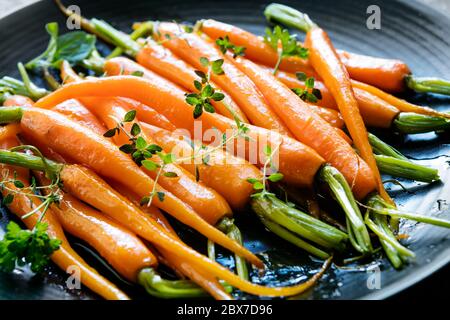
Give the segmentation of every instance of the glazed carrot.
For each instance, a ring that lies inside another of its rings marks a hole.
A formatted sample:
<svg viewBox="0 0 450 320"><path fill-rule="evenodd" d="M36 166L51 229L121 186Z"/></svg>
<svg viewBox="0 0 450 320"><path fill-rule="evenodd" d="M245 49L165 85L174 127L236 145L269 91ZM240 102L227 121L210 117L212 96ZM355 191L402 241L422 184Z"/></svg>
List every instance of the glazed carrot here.
<svg viewBox="0 0 450 320"><path fill-rule="evenodd" d="M64 230L76 237L85 241L98 251L101 256L106 259L116 271L130 281L136 282L139 271L146 267L156 267L158 263L157 259L147 247L132 233L123 227L92 208L84 204L66 192L62 191L62 198L58 205L51 205L52 210L56 215ZM44 177L42 173L37 173L38 181L43 185L47 185L50 181Z"/></svg>
<svg viewBox="0 0 450 320"><path fill-rule="evenodd" d="M80 257L71 247L66 238L59 222L51 209L48 209L42 221L48 225L48 232L51 237L58 239L62 241L60 248L52 254L51 258L54 263L65 272L72 266L78 267L80 272L80 281L94 292L107 299L120 300L130 299L113 284L101 276ZM29 197L24 194L25 189L18 190L12 183L7 187L22 192L15 194L13 202L9 206L10 210L20 218L31 211L41 203L34 197ZM3 178L15 179L20 180L25 186L29 186L29 181L28 170L20 168L5 165L1 165L2 172L8 173L8 176ZM30 229L34 227L41 212L37 213L23 220L26 226ZM15 137L12 139L2 140L0 144L1 149L13 147L19 145ZM4 195L8 192L3 189L2 193Z"/></svg>
<svg viewBox="0 0 450 320"><path fill-rule="evenodd" d="M450 113L440 112L435 110L428 107L419 106L408 102L405 100L396 97L368 84L367 84L353 80L352 83L353 87L357 89L364 90L377 97L389 103L397 108L403 112L411 112L426 115L438 117L450 118Z"/></svg>
<svg viewBox="0 0 450 320"><path fill-rule="evenodd" d="M102 123L78 100L74 99L70 99L50 108L54 111L64 115L78 123L85 126L89 128L98 134L103 134L106 130Z"/></svg>
<svg viewBox="0 0 450 320"><path fill-rule="evenodd" d="M216 299L221 300L232 300L232 297L228 293L223 290L223 288L216 278L206 273L199 270L183 259L156 245L156 246L168 263L180 273L185 276L186 276L198 284ZM141 208L143 213L148 214L143 217L147 218L150 217L163 227L168 232L178 239L178 236L160 210L153 206L145 206ZM114 189L138 206L140 201L139 197L121 184L114 183L113 185Z"/></svg>
<svg viewBox="0 0 450 320"><path fill-rule="evenodd" d="M190 160L183 161L179 164L194 175L197 170L200 181L201 181L221 194L234 209L242 209L248 202L252 193L254 192L252 185L248 183L247 178L257 178L261 176L261 172L255 167L242 158L237 158L222 150L217 150L209 154L210 159L207 165L199 161L195 158L195 162ZM173 133L157 127L142 123L142 130L167 152L174 152L177 158L188 159L194 157L194 151L191 145L181 137Z"/></svg>
<svg viewBox="0 0 450 320"><path fill-rule="evenodd" d="M360 81L371 84L385 90L392 92L397 92L402 91L406 88L404 79L410 72L408 66L403 62L398 60L377 58L338 50L338 56L347 69L351 78ZM246 56L250 59L263 64L273 67L278 59L277 52L272 49L262 38L234 26L213 20L210 19L203 21L201 30L214 39L227 36L233 44L246 47ZM308 60L301 59L297 57L288 57L283 59L280 65L280 69L289 72L305 72L307 75L317 77L316 73Z"/></svg>
<svg viewBox="0 0 450 320"><path fill-rule="evenodd" d="M133 76L117 76L100 79L90 79L79 83L69 84L38 101L35 106L47 108L68 99L86 96L105 96L109 95L127 97L145 104L150 104L158 111L162 113L178 128L187 129L196 139L192 114L192 107L184 101L184 93L175 86L156 78L151 81ZM241 157L246 157L249 162L262 166L264 162L258 155L264 152L260 147L264 142L275 145L281 142L279 150L279 170L285 175L285 181L296 186L311 187L316 173L325 161L314 150L293 139L259 127L249 125L249 135L255 142L256 150L253 150L256 155L253 159L248 159L248 153L237 155ZM206 112L199 118L202 122L202 131L215 128L222 133L232 129L235 125L232 120L219 115ZM199 139L206 138L203 134ZM245 139L235 139L239 142ZM212 141L205 140L206 144Z"/></svg>
<svg viewBox="0 0 450 320"><path fill-rule="evenodd" d="M251 81L230 62L219 50L196 34L192 33L184 33L182 39L179 34L180 30L179 26L173 23L161 23L157 25L162 38L166 35L171 36L170 40L163 41L163 45L168 48L178 56L192 65L199 70L207 73L207 68L202 65L200 61L200 57L205 57L212 61L219 59L225 59L222 68L225 74L217 75L211 72L211 79L229 94L240 107L252 124L265 128L276 130L282 134L290 135L289 131L279 118L267 104L264 98Z"/></svg>
<svg viewBox="0 0 450 320"><path fill-rule="evenodd" d="M153 189L154 181L138 168L136 164L126 155L117 151L117 147L112 143L89 129L71 121L63 116L51 111L34 108L27 108L22 111L21 127L25 138L30 137L51 148L63 156L68 156L78 162L89 166L102 175L121 182L143 197L149 195ZM259 259L255 256L202 219L188 206L158 185L156 191L165 193L163 201L155 197L153 203L179 220L203 234L208 238L254 263L260 265ZM89 81L66 85L66 87L82 86ZM143 80L137 77L132 78Z"/></svg>
<svg viewBox="0 0 450 320"><path fill-rule="evenodd" d="M287 87L279 81L271 74L254 63L244 58L239 57L235 59L236 65L253 81L264 95L274 109L289 127L297 139L316 150L321 156L341 172L345 177L350 185L353 186L353 190L357 198L362 199L369 193L375 189L375 182L374 177L366 163L362 160L345 140L325 121L314 112L309 106Z"/></svg>
<svg viewBox="0 0 450 320"><path fill-rule="evenodd" d="M12 95L7 97L3 104L3 106L24 106L24 107L28 106L32 106L34 103L34 101L27 97L19 95Z"/></svg>
<svg viewBox="0 0 450 320"><path fill-rule="evenodd" d="M355 97L358 103L359 109L364 121L367 126L382 128L390 128L395 118L400 112L396 107L377 96L355 86L355 81L352 81ZM338 107L331 93L321 81L315 81L315 87L321 91L322 99L318 101L318 105L338 110ZM278 71L276 77L290 88L304 88L304 82L298 80L294 74L286 73L288 72Z"/></svg>
<svg viewBox="0 0 450 320"><path fill-rule="evenodd" d="M138 107L141 111L139 115L140 119L144 121L148 122L165 129L170 130L174 130L175 126L165 117L148 106L143 105ZM79 76L78 76L67 61L63 61L60 68L60 74L62 79L65 79L65 83L70 83L84 80ZM114 101L120 100L121 104L128 110L137 109L136 105L140 103L130 99L116 97ZM136 70L130 69L126 69L120 64L119 69L123 67L123 71L130 74ZM115 64L108 64L109 67ZM105 69L105 72L108 72L108 69Z"/></svg>
<svg viewBox="0 0 450 320"><path fill-rule="evenodd" d="M222 218L232 214L230 207L223 197L213 189L206 186L202 182L197 182L195 176L176 164L169 164L164 167L165 168L160 176L158 182L162 187L170 192L188 205L206 221L214 225ZM122 120L127 112L121 105L119 100L118 102L113 99L93 98L85 98L86 105L103 121L108 129L114 128L118 125L114 119ZM113 138L117 146L129 143L128 137L123 132ZM157 170L151 171L142 168L151 178L155 179L157 174ZM150 137L142 133L141 136L150 144L154 143ZM139 123L135 121L131 123L124 124L126 130L130 132L133 123ZM155 156L152 161L162 166L162 160ZM163 174L169 172L175 173L178 177L168 177Z"/></svg>
<svg viewBox="0 0 450 320"><path fill-rule="evenodd" d="M340 61L338 56L330 40L324 30L312 24L306 36L305 45L310 50L309 58L311 63L315 69L321 76L335 99L337 104L356 147L369 167L376 182L378 191L383 198L387 201L392 202L384 187L368 138L368 134L359 110L358 103L355 98L349 77L344 65Z"/></svg>
<svg viewBox="0 0 450 320"><path fill-rule="evenodd" d="M136 61L144 67L153 71L187 90L194 92L198 91L194 85L194 80L199 80L193 67L177 57L169 50L149 39L148 39L145 46L139 52L136 57ZM232 99L229 95L216 84L212 83L213 87L217 88L220 92L224 93L225 97L222 101L211 101L217 112L229 118L233 118L233 114L237 115L242 122L248 122L247 118L240 108ZM105 65L106 72L110 75L118 75L116 71L109 65L112 63L120 64L124 71L124 74L128 74L127 70L134 67L127 58L123 58L109 60ZM145 78L145 69L141 70ZM231 114L229 108L233 110Z"/></svg>

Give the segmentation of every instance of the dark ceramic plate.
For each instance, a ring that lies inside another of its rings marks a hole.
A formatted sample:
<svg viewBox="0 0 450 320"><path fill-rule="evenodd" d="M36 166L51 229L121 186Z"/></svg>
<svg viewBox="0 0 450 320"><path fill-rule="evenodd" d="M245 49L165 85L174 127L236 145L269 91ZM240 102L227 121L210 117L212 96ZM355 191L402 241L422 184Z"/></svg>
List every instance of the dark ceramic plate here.
<svg viewBox="0 0 450 320"><path fill-rule="evenodd" d="M410 1L350 0L304 0L285 2L306 12L323 27L328 30L337 47L352 51L386 57L396 57L408 62L415 74L450 78L450 41L448 34L450 19L428 7ZM408 287L446 265L450 258L450 230L419 224L405 223L401 230L410 235L406 245L418 254L416 260L401 271L394 270L382 256L368 265L333 266L314 289L301 298L324 299L386 298ZM266 25L262 13L266 1L185 0L133 1L103 0L99 1L72 1L80 7L82 15L104 19L127 31L132 22L150 19L192 21L203 18L212 18L235 24L261 35ZM450 172L449 168L450 154L449 135L424 134L411 137L400 137L388 132L380 132L381 136L409 156L439 168L442 182L426 185L402 181L408 187L408 193L393 185L389 188L402 208L425 214L435 214L450 219ZM44 30L45 22L57 21L64 27L65 20L51 1L40 1L0 20L0 75L16 75L16 62L29 60L43 50L47 43L47 36ZM302 252L269 234L250 214L243 214L238 217L237 222L245 236L246 246L259 253L267 260L269 270L261 280L256 274L253 280L265 284L278 285L294 283L302 281L319 267L321 262L314 260ZM0 274L0 299L64 299L97 298L94 294L85 289L77 291L66 291L64 274L51 265L47 276L33 277L25 270L10 275ZM366 25L366 9L371 4L378 4L382 11L381 30L367 30ZM411 100L444 110L450 108L450 99L434 96L409 96ZM179 227L188 242L204 248L203 240L190 231ZM376 271L380 271L380 289L375 289ZM134 297L147 298L141 291L131 292ZM231 261L224 255L221 262L231 265ZM3 211L2 226L8 220L7 214Z"/></svg>

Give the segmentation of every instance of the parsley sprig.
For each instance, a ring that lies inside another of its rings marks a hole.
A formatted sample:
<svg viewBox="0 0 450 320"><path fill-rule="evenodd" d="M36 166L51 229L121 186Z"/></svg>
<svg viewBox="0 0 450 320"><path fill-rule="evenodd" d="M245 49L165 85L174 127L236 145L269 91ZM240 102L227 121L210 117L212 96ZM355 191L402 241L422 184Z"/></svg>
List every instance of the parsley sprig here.
<svg viewBox="0 0 450 320"><path fill-rule="evenodd" d="M231 43L227 34L225 37L219 37L216 41L216 43L219 47L222 53L225 54L228 50L233 53L233 58L235 58L238 56L244 56L246 48L243 46L237 46Z"/></svg>
<svg viewBox="0 0 450 320"><path fill-rule="evenodd" d="M263 167L263 173L261 179L257 178L248 178L247 181L253 185L253 189L258 192L252 194L253 199L254 198L264 197L270 195L275 195L267 190L267 181L273 182L277 182L281 181L284 177L282 173L278 172L273 172L275 173L268 174L268 169L270 168L274 171L276 171L276 168L273 162L273 158L280 146L279 144L272 150L271 145L266 145L263 151L265 156L266 156L266 160Z"/></svg>
<svg viewBox="0 0 450 320"><path fill-rule="evenodd" d="M307 48L305 48L299 44L295 35L291 35L287 29L283 29L277 25L272 30L267 27L266 32L264 39L273 49L277 51L278 57L277 63L274 68L273 74L275 75L277 72L282 59L286 57L292 56L296 56L305 59L307 58L309 53Z"/></svg>
<svg viewBox="0 0 450 320"><path fill-rule="evenodd" d="M224 99L224 94L216 90L210 83L210 77L211 73L218 75L222 75L224 72L222 68L224 61L223 59L218 59L213 61L201 56L200 61L203 67L207 68L207 73L196 69L195 73L199 78L199 80L194 80L194 85L198 92L194 93L185 93L185 101L190 105L194 107L193 115L195 119L199 118L203 113L204 111L214 114L215 110L211 103L211 100L216 101L220 101Z"/></svg>
<svg viewBox="0 0 450 320"><path fill-rule="evenodd" d="M302 100L314 103L318 102L317 101L322 99L322 95L320 90L316 88L314 88L315 80L313 77L307 77L305 73L301 72L297 72L296 75L297 79L301 81L304 81L305 85L305 88L292 88L292 91L299 96Z"/></svg>

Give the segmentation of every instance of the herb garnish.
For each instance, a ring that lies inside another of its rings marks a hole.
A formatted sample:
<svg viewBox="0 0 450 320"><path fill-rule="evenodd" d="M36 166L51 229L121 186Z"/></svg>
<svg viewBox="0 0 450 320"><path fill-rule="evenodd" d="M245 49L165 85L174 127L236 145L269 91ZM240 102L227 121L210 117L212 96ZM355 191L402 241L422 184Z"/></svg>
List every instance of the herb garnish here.
<svg viewBox="0 0 450 320"><path fill-rule="evenodd" d="M301 81L304 81L305 85L305 89L299 88L292 88L292 91L302 99L302 100L307 101L312 103L316 103L317 101L322 99L322 95L320 90L316 88L314 88L315 80L313 77L307 77L305 73L301 72L297 72L296 75L297 79Z"/></svg>

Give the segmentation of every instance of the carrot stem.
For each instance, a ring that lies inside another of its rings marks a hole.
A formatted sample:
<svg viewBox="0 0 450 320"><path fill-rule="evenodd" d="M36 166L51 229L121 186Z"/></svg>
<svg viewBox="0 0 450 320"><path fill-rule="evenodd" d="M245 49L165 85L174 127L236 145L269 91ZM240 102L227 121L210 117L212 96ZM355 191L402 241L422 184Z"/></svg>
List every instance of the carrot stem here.
<svg viewBox="0 0 450 320"><path fill-rule="evenodd" d="M382 155L392 157L398 159L404 160L408 160L408 158L406 157L397 150L374 135L370 133L368 134L369 140L375 154Z"/></svg>
<svg viewBox="0 0 450 320"><path fill-rule="evenodd" d="M445 130L450 128L450 119L442 117L432 116L415 113L405 112L401 112L394 121L394 125L396 129L402 133L409 134L427 133L428 132Z"/></svg>
<svg viewBox="0 0 450 320"><path fill-rule="evenodd" d="M331 166L325 164L319 172L319 178L328 185L333 195L340 205L346 214L349 230L349 234L354 236L354 239L357 244L354 248L364 254L372 253L372 247L369 234L360 211L357 205L350 187L346 180L338 170Z"/></svg>
<svg viewBox="0 0 450 320"><path fill-rule="evenodd" d="M23 115L23 111L21 107L3 107L1 108L0 117L0 124L5 124L15 122L19 122L21 119Z"/></svg>
<svg viewBox="0 0 450 320"><path fill-rule="evenodd" d="M417 92L422 93L433 93L445 95L450 95L450 81L448 80L438 78L434 77L416 77L411 75L407 75L405 79L407 87Z"/></svg>
<svg viewBox="0 0 450 320"><path fill-rule="evenodd" d="M129 36L132 40L136 40L148 34L150 34L153 28L153 24L150 22L145 22L141 24L140 24L138 28L132 32ZM107 59L110 59L122 55L123 51L123 49L119 46L114 49L107 57Z"/></svg>
<svg viewBox="0 0 450 320"><path fill-rule="evenodd" d="M266 7L264 14L266 18L269 22L275 22L283 24L288 27L295 28L304 32L308 32L311 28L315 26L314 22L310 19L308 15L302 13L297 10L285 5L273 3Z"/></svg>
<svg viewBox="0 0 450 320"><path fill-rule="evenodd" d="M30 169L35 170L46 172L49 176L56 177L64 166L53 161L46 159L44 163L43 158L37 156L31 155L24 153L5 150L0 150L0 163L14 165Z"/></svg>
<svg viewBox="0 0 450 320"><path fill-rule="evenodd" d="M437 169L431 168L418 164L414 163L409 160L400 159L388 156L380 155L375 155L375 159L377 163L377 165L381 172L397 177L405 178L417 181L429 183L439 180L439 174Z"/></svg>

